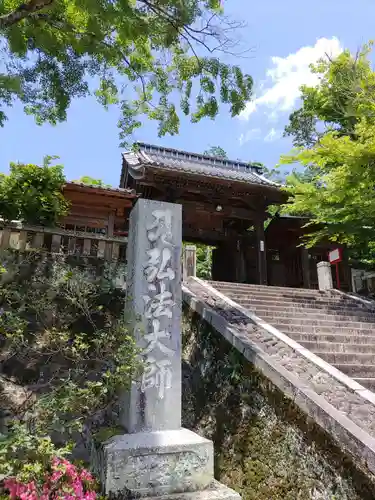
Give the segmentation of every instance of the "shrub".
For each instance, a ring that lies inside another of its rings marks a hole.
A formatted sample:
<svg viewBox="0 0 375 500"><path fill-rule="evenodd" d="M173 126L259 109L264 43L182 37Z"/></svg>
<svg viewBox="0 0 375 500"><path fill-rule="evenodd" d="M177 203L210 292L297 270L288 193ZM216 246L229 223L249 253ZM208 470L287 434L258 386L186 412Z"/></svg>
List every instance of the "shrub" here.
<svg viewBox="0 0 375 500"><path fill-rule="evenodd" d="M62 189L66 181L63 172L63 165L52 165L52 160L56 157L46 157L42 166L31 164L10 163L10 175L0 174L0 216L7 221L16 220L20 220L26 223L52 226L56 224L62 216L66 215L69 207L69 204L63 195Z"/></svg>
<svg viewBox="0 0 375 500"><path fill-rule="evenodd" d="M2 372L0 376L0 410L10 409L12 417L8 432L0 438L0 477L13 478L7 485L24 494L34 494L34 486L40 491L40 474L44 477L57 462L66 466L65 458L72 450L71 441L76 441L94 428L112 424L111 416L116 409L117 397L120 389L126 390L140 368L137 358L138 352L133 338L128 332L128 326L124 316L124 293L113 286L113 274L106 269L98 271L83 261L67 263L65 256L51 256L30 252L21 255L12 250L0 253L0 354L2 361Z"/></svg>
<svg viewBox="0 0 375 500"><path fill-rule="evenodd" d="M97 496L95 490L96 484L94 478L86 469L77 467L67 460L62 458L54 457L49 465L48 470L41 470L38 478L27 482L20 480L16 477L7 478L4 482L4 487L9 493L10 499L31 500L47 500L58 499L71 500L75 499L88 500L95 500Z"/></svg>

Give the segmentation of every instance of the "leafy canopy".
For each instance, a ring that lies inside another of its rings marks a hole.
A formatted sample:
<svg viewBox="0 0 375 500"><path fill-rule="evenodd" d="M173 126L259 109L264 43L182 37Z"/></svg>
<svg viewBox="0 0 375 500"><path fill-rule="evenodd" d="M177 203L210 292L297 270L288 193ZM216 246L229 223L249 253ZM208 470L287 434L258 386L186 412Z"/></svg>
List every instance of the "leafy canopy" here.
<svg viewBox="0 0 375 500"><path fill-rule="evenodd" d="M302 107L291 114L284 135L292 137L294 145L298 147L312 147L326 132L336 131L339 136L347 135L355 139L355 127L363 115L372 120L375 119L373 98L375 90L375 76L370 64L368 57L372 44L365 45L354 57L347 49L335 59L331 60L327 57L312 66L312 71L318 75L320 79L319 85L315 87L301 86L301 93Z"/></svg>
<svg viewBox="0 0 375 500"><path fill-rule="evenodd" d="M93 82L96 87L93 94L105 108L116 103L121 111L119 122L120 138L125 142L136 128L141 126L140 116L157 121L160 135L178 133L181 113L190 117L193 123L205 117L216 118L220 102L229 105L231 116L238 115L251 97L252 77L243 74L239 67L223 63L215 56L217 51L231 51L236 43L229 36L241 24L228 21L223 15L220 0L43 0L4 0L0 5L0 21L1 49L5 67L0 71L0 126L6 119L5 108L18 99L24 104L26 113L34 115L38 124L48 122L53 124L66 120L68 109L72 99L91 95Z"/></svg>
<svg viewBox="0 0 375 500"><path fill-rule="evenodd" d="M0 174L0 216L7 221L16 220L32 224L37 224L51 226L55 225L61 217L67 214L69 205L62 193L62 189L65 183L65 178L62 165L53 165L52 161L58 157L46 157L43 166L31 164L10 163L10 175Z"/></svg>
<svg viewBox="0 0 375 500"><path fill-rule="evenodd" d="M335 60L320 63L316 68L321 77L321 84L313 89L303 88L303 106L298 112L300 117L309 115L315 119L315 127L305 128L306 120L298 124L291 118L289 131L293 130L294 142L301 145L290 155L282 158L282 163L287 164L298 163L304 167L303 172L294 171L287 179L287 190L290 196L284 211L298 215L310 215L312 227L308 239L310 245L325 237L351 246L357 257L367 260L375 258L375 168L375 75L368 60L369 47L365 47L358 55L352 57L347 50ZM319 120L323 120L323 127L317 133Z"/></svg>
<svg viewBox="0 0 375 500"><path fill-rule="evenodd" d="M219 158L228 159L228 156L226 152L222 147L218 146L211 146L202 153L209 156L214 156Z"/></svg>
<svg viewBox="0 0 375 500"><path fill-rule="evenodd" d="M196 272L198 277L202 279L212 279L212 255L213 247L207 245L201 244L196 244L196 252L197 266Z"/></svg>
<svg viewBox="0 0 375 500"><path fill-rule="evenodd" d="M101 179L96 179L89 176L82 176L82 177L76 180L72 181L73 182L85 184L92 186L105 187L111 187L111 185L109 184L103 183L105 182Z"/></svg>

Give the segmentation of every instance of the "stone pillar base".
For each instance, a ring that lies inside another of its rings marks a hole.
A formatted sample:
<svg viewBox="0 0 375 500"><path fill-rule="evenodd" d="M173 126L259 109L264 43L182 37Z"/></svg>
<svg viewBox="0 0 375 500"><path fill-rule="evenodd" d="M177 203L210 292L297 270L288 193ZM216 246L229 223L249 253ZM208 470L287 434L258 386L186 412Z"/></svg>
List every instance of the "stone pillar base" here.
<svg viewBox="0 0 375 500"><path fill-rule="evenodd" d="M180 493L158 497L150 497L146 500L241 500L241 496L233 490L227 487L216 481L214 481L209 487L202 491L184 493Z"/></svg>
<svg viewBox="0 0 375 500"><path fill-rule="evenodd" d="M194 498L201 500L219 498L238 499L238 496L223 496L226 489L213 484L213 443L186 429L177 430L145 432L116 436L103 443L93 443L93 451L92 462L94 470L99 476L105 494L109 495L125 494L127 498L140 498L144 497L174 499L187 499ZM193 491L192 496L181 496L181 492L186 494ZM214 496L215 492L222 496Z"/></svg>

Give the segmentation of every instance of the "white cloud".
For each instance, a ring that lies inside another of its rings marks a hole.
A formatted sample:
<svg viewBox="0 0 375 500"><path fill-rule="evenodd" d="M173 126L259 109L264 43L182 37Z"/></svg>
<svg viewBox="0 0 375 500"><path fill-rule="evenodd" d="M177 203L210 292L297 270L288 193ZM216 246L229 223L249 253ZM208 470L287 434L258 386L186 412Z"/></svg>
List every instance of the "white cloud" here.
<svg viewBox="0 0 375 500"><path fill-rule="evenodd" d="M269 122L274 123L278 121L279 115L277 111L276 110L272 110L274 111L268 112L268 111L264 113L266 115L268 123Z"/></svg>
<svg viewBox="0 0 375 500"><path fill-rule="evenodd" d="M312 73L309 66L328 54L331 57L337 57L343 50L339 40L335 37L330 39L324 38L318 39L314 46L307 46L300 48L297 52L290 54L284 58L275 56L271 58L273 67L267 70L267 80L270 80L271 86L264 85L261 95L248 104L245 109L240 115L241 119L248 120L251 114L255 112L259 107L264 106L272 110L271 114L274 119L276 113L289 111L294 108L300 95L300 90L301 85L316 86L319 82L319 76Z"/></svg>
<svg viewBox="0 0 375 500"><path fill-rule="evenodd" d="M267 142L272 142L277 140L281 138L282 136L282 130L279 130L272 127L269 132L264 138L264 141Z"/></svg>
<svg viewBox="0 0 375 500"><path fill-rule="evenodd" d="M261 131L260 128L253 128L244 133L241 133L239 140L240 145L242 145L252 140L254 140L259 139L261 135Z"/></svg>

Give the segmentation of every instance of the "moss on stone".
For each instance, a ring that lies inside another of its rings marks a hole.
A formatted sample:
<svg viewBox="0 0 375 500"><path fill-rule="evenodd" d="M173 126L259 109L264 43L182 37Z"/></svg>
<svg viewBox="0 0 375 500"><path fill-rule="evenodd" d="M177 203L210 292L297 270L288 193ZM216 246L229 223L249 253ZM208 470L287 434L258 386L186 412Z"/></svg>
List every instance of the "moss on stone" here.
<svg viewBox="0 0 375 500"><path fill-rule="evenodd" d="M123 428L118 426L113 426L115 427L101 427L94 435L94 440L98 443L103 443L113 437L117 435L121 435L125 433Z"/></svg>
<svg viewBox="0 0 375 500"><path fill-rule="evenodd" d="M215 448L215 477L239 492L245 500L339 500L369 500L375 498L374 478L349 456L311 419L300 411L289 397L283 394L221 336L197 315L192 313L185 306L183 324L183 425L213 440Z"/></svg>

